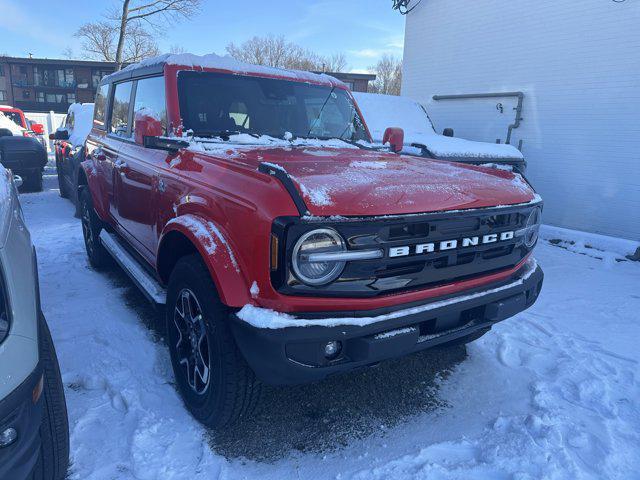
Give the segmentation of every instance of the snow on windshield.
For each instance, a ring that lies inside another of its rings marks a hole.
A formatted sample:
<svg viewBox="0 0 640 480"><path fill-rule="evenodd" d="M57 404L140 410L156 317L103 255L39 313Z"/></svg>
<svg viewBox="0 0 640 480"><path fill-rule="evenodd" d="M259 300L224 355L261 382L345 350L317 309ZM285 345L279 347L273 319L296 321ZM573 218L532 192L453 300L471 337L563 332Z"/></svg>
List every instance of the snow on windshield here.
<svg viewBox="0 0 640 480"><path fill-rule="evenodd" d="M0 128L2 128L10 130L14 136L23 136L24 129L7 117L4 113L0 112Z"/></svg>

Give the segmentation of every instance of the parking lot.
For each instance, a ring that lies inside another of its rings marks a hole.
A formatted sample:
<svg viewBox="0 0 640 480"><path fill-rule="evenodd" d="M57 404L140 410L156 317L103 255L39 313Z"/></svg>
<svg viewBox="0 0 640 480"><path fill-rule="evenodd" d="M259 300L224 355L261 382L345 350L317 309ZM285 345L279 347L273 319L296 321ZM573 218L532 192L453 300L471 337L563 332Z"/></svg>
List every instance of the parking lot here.
<svg viewBox="0 0 640 480"><path fill-rule="evenodd" d="M168 352L154 323L157 314L121 271L97 272L88 267L79 223L71 203L58 197L55 169L46 169L44 192L21 194L21 203L38 252L43 308L57 346L69 410L72 454L71 479L230 478L443 478L513 478L510 472L520 472L519 478L633 478L640 466L640 400L639 355L637 351L640 265L626 260L614 247L601 251L592 239L584 242L576 231L573 244L545 231L536 254L546 273L544 292L535 307L495 327L493 331L467 348L418 355L308 386L268 390L262 409L252 418L218 436L205 430L186 412L174 387Z"/></svg>

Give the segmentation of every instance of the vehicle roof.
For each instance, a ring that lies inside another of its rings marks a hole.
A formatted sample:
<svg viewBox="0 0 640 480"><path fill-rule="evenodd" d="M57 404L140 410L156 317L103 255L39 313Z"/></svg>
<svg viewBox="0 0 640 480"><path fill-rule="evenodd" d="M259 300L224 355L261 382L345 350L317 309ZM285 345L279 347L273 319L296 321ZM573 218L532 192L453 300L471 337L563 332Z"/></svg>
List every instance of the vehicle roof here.
<svg viewBox="0 0 640 480"><path fill-rule="evenodd" d="M101 81L101 85L142 76L162 73L167 65L177 66L179 69L192 70L215 71L283 79L293 81L305 82L334 87L338 86L346 88L346 84L332 76L323 73L319 74L305 71L280 68L251 64L237 60L228 55L222 56L216 54L198 55L185 53L183 54L166 54L144 60L126 67L122 70L104 77Z"/></svg>
<svg viewBox="0 0 640 480"><path fill-rule="evenodd" d="M10 106L6 105L0 105L0 111L11 111L22 112L22 110L15 107Z"/></svg>

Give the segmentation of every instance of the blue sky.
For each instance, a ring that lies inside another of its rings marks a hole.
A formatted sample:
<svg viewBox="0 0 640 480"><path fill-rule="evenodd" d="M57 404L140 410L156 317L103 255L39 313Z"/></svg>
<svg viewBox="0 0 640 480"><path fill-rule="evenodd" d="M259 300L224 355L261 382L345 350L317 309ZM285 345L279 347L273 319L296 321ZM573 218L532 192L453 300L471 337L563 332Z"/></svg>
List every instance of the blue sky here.
<svg viewBox="0 0 640 480"><path fill-rule="evenodd" d="M284 35L287 39L324 55L342 51L347 56L349 70L364 71L386 52L401 57L404 33L404 17L391 9L391 0L306 0L239 0L231 2L216 0L204 0L200 15L159 32L158 41L161 48L166 51L173 45L178 45L190 52L200 54L213 52L222 53L229 42L241 42L255 35ZM98 19L105 9L118 1L63 0L58 2L47 0L0 0L0 10L3 20L0 24L0 53L23 57L32 52L35 57L61 58L65 48L72 47L77 57L82 53L73 34L81 24Z"/></svg>

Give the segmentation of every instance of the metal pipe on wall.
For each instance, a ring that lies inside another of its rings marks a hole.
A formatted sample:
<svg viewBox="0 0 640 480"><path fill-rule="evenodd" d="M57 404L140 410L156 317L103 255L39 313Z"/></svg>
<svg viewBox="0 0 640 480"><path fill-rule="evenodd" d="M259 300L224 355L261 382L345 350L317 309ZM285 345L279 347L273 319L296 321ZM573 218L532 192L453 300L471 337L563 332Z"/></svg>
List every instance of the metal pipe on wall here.
<svg viewBox="0 0 640 480"><path fill-rule="evenodd" d="M435 95L432 97L434 101L445 100L471 99L486 98L494 98L517 97L518 100L516 109L515 122L509 125L507 136L505 143L510 145L513 130L519 127L522 120L522 116L524 93L519 91L515 92L480 93L461 94L441 95Z"/></svg>

